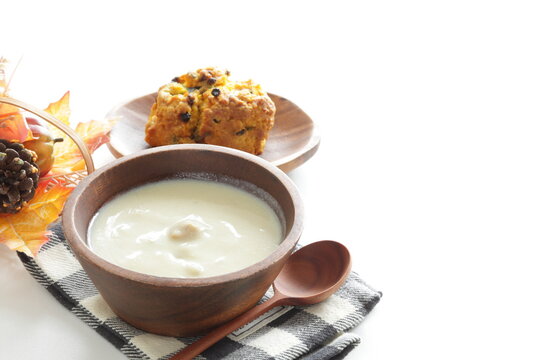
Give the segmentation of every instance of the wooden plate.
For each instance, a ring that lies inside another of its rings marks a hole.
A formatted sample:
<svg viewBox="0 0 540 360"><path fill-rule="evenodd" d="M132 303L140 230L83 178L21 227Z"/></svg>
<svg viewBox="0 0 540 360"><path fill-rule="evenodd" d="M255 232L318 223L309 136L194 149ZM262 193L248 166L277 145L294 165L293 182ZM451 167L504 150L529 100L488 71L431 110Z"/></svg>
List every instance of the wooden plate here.
<svg viewBox="0 0 540 360"><path fill-rule="evenodd" d="M276 106L275 124L270 132L264 152L260 156L286 172L298 167L314 155L318 148L320 141L320 137L315 125L310 117L296 105L287 99L273 94L269 94ZM119 117L118 121L111 133L111 138L108 144L111 151L118 158L150 147L144 140L145 134L145 126L151 107L155 100L157 93L152 93L132 100L122 104L113 109L108 113L107 117Z"/></svg>

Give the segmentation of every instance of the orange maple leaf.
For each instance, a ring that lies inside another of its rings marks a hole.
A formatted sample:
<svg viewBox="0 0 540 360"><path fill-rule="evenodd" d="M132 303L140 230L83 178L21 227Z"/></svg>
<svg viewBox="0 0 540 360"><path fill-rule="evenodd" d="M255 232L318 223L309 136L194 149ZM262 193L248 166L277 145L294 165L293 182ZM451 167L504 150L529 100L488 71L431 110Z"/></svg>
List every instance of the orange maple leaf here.
<svg viewBox="0 0 540 360"><path fill-rule="evenodd" d="M4 214L0 216L0 243L3 243L13 250L20 251L30 256L34 256L42 245L47 242L49 233L47 229L48 225L57 219L67 199L73 188L67 187L57 184L48 189L48 182L44 181L39 184L35 196L28 206L24 207L18 214Z"/></svg>
<svg viewBox="0 0 540 360"><path fill-rule="evenodd" d="M82 156L75 142L57 128L52 129L54 137L60 137L65 138L63 142L55 144L54 152L55 160L52 170L52 175L70 173L75 171L84 170L85 166ZM86 145L92 154L99 146L109 141L109 133L113 125L113 121L97 121L93 120L91 121L77 124L75 131ZM70 93L68 92L58 101L50 104L45 110L68 126L70 113L69 103Z"/></svg>
<svg viewBox="0 0 540 360"><path fill-rule="evenodd" d="M51 173L55 174L68 173L85 169L85 164L81 153L75 143L70 139L61 143L56 144L54 152L55 158L55 162ZM87 146L88 150L92 153L98 148L109 141L109 134L114 122L110 120L106 121L100 121L92 120L87 122L77 124L75 131Z"/></svg>
<svg viewBox="0 0 540 360"><path fill-rule="evenodd" d="M0 138L16 142L23 142L32 139L32 135L24 117L17 108L7 104L0 104Z"/></svg>
<svg viewBox="0 0 540 360"><path fill-rule="evenodd" d="M69 126L70 124L69 119L71 112L69 104L70 98L70 92L68 91L63 95L61 99L55 102L49 104L45 111L49 113L59 120L65 124ZM51 133L52 131L53 138L64 138L67 136L62 131L57 128L53 126L49 126Z"/></svg>
<svg viewBox="0 0 540 360"><path fill-rule="evenodd" d="M81 153L74 142L56 128L51 129L54 133L65 137L64 142L56 144L54 149L55 161L52 169L49 175L40 180L34 198L18 214L0 214L0 243L4 243L11 249L23 252L30 256L36 255L42 245L47 242L49 233L47 229L48 225L55 221L60 214L67 198L76 185L84 176L83 170L85 166ZM113 121L92 121L78 124L75 131L86 145L91 153L110 139L108 135L113 125ZM58 101L50 104L46 110L68 126L70 113L69 102L69 91Z"/></svg>

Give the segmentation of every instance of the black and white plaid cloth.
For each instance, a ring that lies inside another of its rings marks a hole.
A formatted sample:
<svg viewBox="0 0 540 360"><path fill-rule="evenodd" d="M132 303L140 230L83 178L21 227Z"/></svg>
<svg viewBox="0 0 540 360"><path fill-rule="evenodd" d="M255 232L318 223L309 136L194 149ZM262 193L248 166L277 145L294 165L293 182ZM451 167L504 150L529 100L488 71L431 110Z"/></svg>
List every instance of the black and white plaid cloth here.
<svg viewBox="0 0 540 360"><path fill-rule="evenodd" d="M284 360L301 358L313 360L332 359L341 359L359 343L360 339L356 334L348 333L348 330L358 325L378 302L382 295L368 286L353 272L344 285L330 298L319 304L303 307L278 307L236 331L203 353L198 359L221 359ZM109 341L130 359L166 359L198 338L178 338L161 336L148 333L130 326L115 315L102 298L72 253L64 238L60 225L56 223L52 228L53 234L34 259L22 253L18 253L24 265L31 275L68 309Z"/></svg>

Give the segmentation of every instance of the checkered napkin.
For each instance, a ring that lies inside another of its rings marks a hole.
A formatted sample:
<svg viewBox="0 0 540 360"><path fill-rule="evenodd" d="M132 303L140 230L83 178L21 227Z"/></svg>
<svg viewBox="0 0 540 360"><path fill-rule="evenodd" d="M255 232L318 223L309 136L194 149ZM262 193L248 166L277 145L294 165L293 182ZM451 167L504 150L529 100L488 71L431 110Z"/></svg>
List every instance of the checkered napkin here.
<svg viewBox="0 0 540 360"><path fill-rule="evenodd" d="M359 336L346 332L360 323L379 300L382 295L365 284L356 274L352 273L344 285L333 295L322 303L305 307L277 307L251 323L239 329L204 352L196 359L228 359L279 360L303 358L312 360L333 359L341 359L360 342ZM57 223L52 226L53 234L34 259L22 253L18 253L28 272L61 303L73 313L109 341L130 359L166 359L198 338L179 338L160 336L144 332L129 325L116 316L104 301L72 253L64 238L61 226ZM272 295L270 290L261 301Z"/></svg>

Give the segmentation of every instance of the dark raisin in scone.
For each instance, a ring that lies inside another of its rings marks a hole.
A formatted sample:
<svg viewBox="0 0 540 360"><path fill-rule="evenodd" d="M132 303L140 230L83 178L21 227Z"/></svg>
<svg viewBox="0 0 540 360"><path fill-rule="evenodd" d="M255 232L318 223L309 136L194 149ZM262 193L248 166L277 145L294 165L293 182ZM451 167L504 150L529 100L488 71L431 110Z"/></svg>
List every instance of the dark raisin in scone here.
<svg viewBox="0 0 540 360"><path fill-rule="evenodd" d="M170 82L159 89L156 101L152 107L146 127L146 140L149 145L156 146L183 143L204 143L230 147L256 154L262 154L270 130L274 124L275 106L271 99L259 86L251 81L230 81L229 72L214 68L205 68L176 77Z"/></svg>

